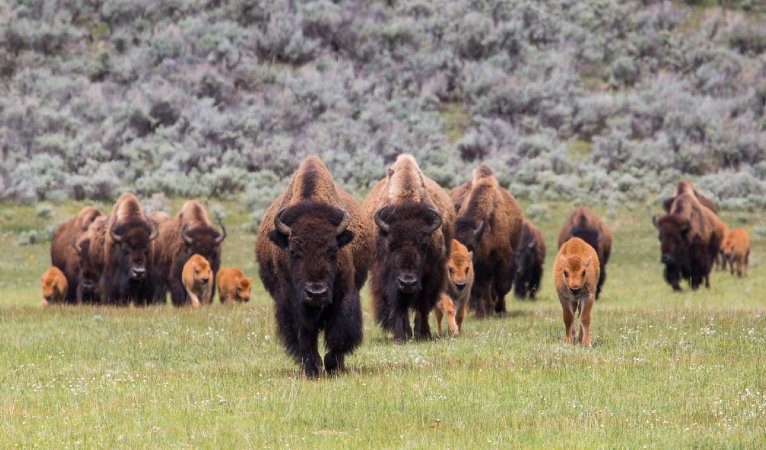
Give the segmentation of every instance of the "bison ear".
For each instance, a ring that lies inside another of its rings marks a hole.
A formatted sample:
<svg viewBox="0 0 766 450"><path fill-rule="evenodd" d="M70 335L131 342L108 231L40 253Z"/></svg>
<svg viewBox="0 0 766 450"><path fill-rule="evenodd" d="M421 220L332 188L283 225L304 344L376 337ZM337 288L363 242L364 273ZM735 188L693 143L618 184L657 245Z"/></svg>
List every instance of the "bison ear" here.
<svg viewBox="0 0 766 450"><path fill-rule="evenodd" d="M589 257L585 260L584 264L586 268L589 267L589 266L592 261L592 257L593 256Z"/></svg>
<svg viewBox="0 0 766 450"><path fill-rule="evenodd" d="M289 246L289 236L282 233L275 229L268 232L268 238L276 245L280 248L285 249Z"/></svg>
<svg viewBox="0 0 766 450"><path fill-rule="evenodd" d="M656 214L652 216L652 222L655 227L655 228L659 228L658 219L658 218Z"/></svg>
<svg viewBox="0 0 766 450"><path fill-rule="evenodd" d="M674 197L671 197L666 199L662 202L662 206L666 213L670 213L670 211L672 204L674 200Z"/></svg>
<svg viewBox="0 0 766 450"><path fill-rule="evenodd" d="M340 248L348 244L352 241L354 237L354 233L350 230L345 230L338 235L337 234L337 239L338 247Z"/></svg>
<svg viewBox="0 0 766 450"><path fill-rule="evenodd" d="M468 253L470 261L471 260L473 259L473 251L469 251Z"/></svg>

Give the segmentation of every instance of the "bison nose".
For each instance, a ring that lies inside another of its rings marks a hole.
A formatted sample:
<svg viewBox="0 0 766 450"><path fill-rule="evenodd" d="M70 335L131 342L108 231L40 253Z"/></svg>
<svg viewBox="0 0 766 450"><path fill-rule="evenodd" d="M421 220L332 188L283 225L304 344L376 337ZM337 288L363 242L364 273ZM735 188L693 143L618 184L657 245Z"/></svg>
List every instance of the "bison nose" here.
<svg viewBox="0 0 766 450"><path fill-rule="evenodd" d="M400 277L399 276L398 281L399 289L404 292L409 293L414 291L417 287L418 280L416 276L412 275L404 275Z"/></svg>
<svg viewBox="0 0 766 450"><path fill-rule="evenodd" d="M661 263L665 264L672 263L673 261L673 257L667 254L662 254L660 260L661 258Z"/></svg>
<svg viewBox="0 0 766 450"><path fill-rule="evenodd" d="M82 288L86 290L91 290L95 287L95 283L91 280L83 280L81 284L82 284Z"/></svg>
<svg viewBox="0 0 766 450"><path fill-rule="evenodd" d="M466 287L466 283L464 282L455 282L455 286L458 291L461 291Z"/></svg>
<svg viewBox="0 0 766 450"><path fill-rule="evenodd" d="M207 277L203 277L201 280L202 284L205 285L209 282L209 278Z"/></svg>
<svg viewBox="0 0 766 450"><path fill-rule="evenodd" d="M569 288L571 293L577 295L575 294L581 293L579 292L583 289L580 287L571 287Z"/></svg>
<svg viewBox="0 0 766 450"><path fill-rule="evenodd" d="M307 297L312 298L317 298L326 295L327 291L327 286L322 283L308 283L304 290Z"/></svg>
<svg viewBox="0 0 766 450"><path fill-rule="evenodd" d="M137 279L141 279L145 276L146 272L146 269L142 267L136 267L131 270L131 274L132 278Z"/></svg>
<svg viewBox="0 0 766 450"><path fill-rule="evenodd" d="M47 295L45 297L44 295L44 299L48 302L51 302L52 300L52 295Z"/></svg>

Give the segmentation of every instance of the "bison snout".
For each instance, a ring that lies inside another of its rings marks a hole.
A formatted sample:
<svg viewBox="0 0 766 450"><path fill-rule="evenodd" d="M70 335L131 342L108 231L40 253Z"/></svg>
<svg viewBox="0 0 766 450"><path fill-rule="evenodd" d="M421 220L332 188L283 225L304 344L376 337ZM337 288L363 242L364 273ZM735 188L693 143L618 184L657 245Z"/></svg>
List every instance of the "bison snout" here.
<svg viewBox="0 0 766 450"><path fill-rule="evenodd" d="M146 274L146 269L142 267L136 267L131 270L131 278L136 280L140 280L143 279Z"/></svg>
<svg viewBox="0 0 766 450"><path fill-rule="evenodd" d="M464 282L454 282L455 286L458 291L462 291L466 286L466 283Z"/></svg>
<svg viewBox="0 0 766 450"><path fill-rule="evenodd" d="M95 287L95 283L91 280L89 280L85 279L87 280L82 280L81 285L83 289L87 291L92 291Z"/></svg>
<svg viewBox="0 0 766 450"><path fill-rule="evenodd" d="M660 259L662 264L668 264L673 262L673 257L670 255L666 254L662 254Z"/></svg>
<svg viewBox="0 0 766 450"><path fill-rule="evenodd" d="M582 288L583 287L569 287L570 292L575 295L579 294L581 292Z"/></svg>
<svg viewBox="0 0 766 450"><path fill-rule="evenodd" d="M418 287L418 278L413 275L404 275L399 277L397 281L398 287L401 292L406 293L412 293L416 291Z"/></svg>
<svg viewBox="0 0 766 450"><path fill-rule="evenodd" d="M327 285L323 283L307 283L304 289L304 303L310 306L322 306L329 303L329 290Z"/></svg>
<svg viewBox="0 0 766 450"><path fill-rule="evenodd" d="M201 281L203 285L207 285L209 281L209 278L207 277L203 277L201 280Z"/></svg>
<svg viewBox="0 0 766 450"><path fill-rule="evenodd" d="M44 296L45 301L50 302L52 301L52 295L48 295Z"/></svg>

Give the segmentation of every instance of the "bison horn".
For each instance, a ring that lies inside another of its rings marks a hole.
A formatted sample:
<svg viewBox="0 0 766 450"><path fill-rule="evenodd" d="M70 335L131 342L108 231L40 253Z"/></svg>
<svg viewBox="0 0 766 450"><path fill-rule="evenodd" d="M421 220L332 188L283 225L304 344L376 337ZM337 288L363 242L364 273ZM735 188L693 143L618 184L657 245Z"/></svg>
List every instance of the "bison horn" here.
<svg viewBox="0 0 766 450"><path fill-rule="evenodd" d="M480 236L484 229L485 224L484 220L482 220L477 228L474 233L476 237Z"/></svg>
<svg viewBox="0 0 766 450"><path fill-rule="evenodd" d="M429 229L429 233L432 233L442 225L442 218L438 211L432 208L428 209L432 214L434 218L434 222L433 223Z"/></svg>
<svg viewBox="0 0 766 450"><path fill-rule="evenodd" d="M186 244L191 245L192 245L193 241L191 237L187 233L187 227L188 226L184 225L182 226L181 235L183 240Z"/></svg>
<svg viewBox="0 0 766 450"><path fill-rule="evenodd" d="M658 228L658 218L656 214L652 216L652 222L655 227Z"/></svg>
<svg viewBox="0 0 766 450"><path fill-rule="evenodd" d="M72 237L71 241L71 245L79 255L80 251L80 248L75 237Z"/></svg>
<svg viewBox="0 0 766 450"><path fill-rule="evenodd" d="M375 212L374 217L374 221L377 226L385 233L388 233L390 228L388 223L385 222L381 216L384 209L388 208L386 207L381 207Z"/></svg>
<svg viewBox="0 0 766 450"><path fill-rule="evenodd" d="M343 209L342 208L343 213L343 217L336 229L336 235L338 235L345 231L348 227L350 223L351 217L347 210Z"/></svg>
<svg viewBox="0 0 766 450"><path fill-rule="evenodd" d="M286 208L281 208L274 218L274 225L277 231L283 235L290 236L291 228L283 222L282 223L281 216L285 209Z"/></svg>
<svg viewBox="0 0 766 450"><path fill-rule="evenodd" d="M113 241L117 243L121 243L122 241L122 237L118 234L114 232L114 227L110 227L109 230L110 236Z"/></svg>
<svg viewBox="0 0 766 450"><path fill-rule="evenodd" d="M150 221L151 225L151 232L149 238L150 241L156 239L159 233L159 224L153 221Z"/></svg>
<svg viewBox="0 0 766 450"><path fill-rule="evenodd" d="M219 216L218 220L219 226L220 226L222 231L219 235L215 240L216 245L220 245L226 237L227 233L222 220Z"/></svg>

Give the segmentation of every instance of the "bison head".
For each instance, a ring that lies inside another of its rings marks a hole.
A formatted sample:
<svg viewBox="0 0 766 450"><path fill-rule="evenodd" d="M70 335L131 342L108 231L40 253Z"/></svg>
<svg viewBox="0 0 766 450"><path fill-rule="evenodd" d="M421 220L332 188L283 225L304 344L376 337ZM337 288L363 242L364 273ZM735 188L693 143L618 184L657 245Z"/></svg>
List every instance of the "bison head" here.
<svg viewBox="0 0 766 450"><path fill-rule="evenodd" d="M374 219L379 231L378 236L380 240L378 244L382 253L386 255L390 278L389 282L393 283L399 292L405 294L412 294L422 289L421 280L432 239L432 234L442 225L442 218L438 211L425 205L414 203L403 204L382 207L375 212Z"/></svg>
<svg viewBox="0 0 766 450"><path fill-rule="evenodd" d="M218 222L221 229L221 233L209 226L205 225L197 226L189 230L186 225L182 226L181 233L187 255L197 254L202 256L211 264L213 272L217 271L220 264L220 247L227 234L224 226L220 218Z"/></svg>
<svg viewBox="0 0 766 450"><path fill-rule="evenodd" d="M155 224L141 220L129 220L112 227L109 230L110 236L112 240L117 247L117 256L119 260L118 266L127 269L130 279L138 281L143 279L147 273L147 267L149 262L151 241L157 237L158 233L158 228Z"/></svg>
<svg viewBox="0 0 766 450"><path fill-rule="evenodd" d="M519 275L523 274L526 269L534 265L535 261L537 242L533 239L522 242L514 256L514 266L516 270L516 274Z"/></svg>
<svg viewBox="0 0 766 450"><path fill-rule="evenodd" d="M690 225L689 220L675 215L666 215L658 219L655 215L652 221L659 232L659 238L661 245L661 263L666 264L683 265L687 257L689 249L688 243L688 234L690 230Z"/></svg>
<svg viewBox="0 0 766 450"><path fill-rule="evenodd" d="M467 250L465 246L453 239L451 245L450 257L447 264L448 270L448 278L455 290L459 292L466 288L472 281L472 258L473 254Z"/></svg>
<svg viewBox="0 0 766 450"><path fill-rule="evenodd" d="M288 269L295 295L307 307L322 307L332 303L333 297L334 283L338 270L338 251L353 240L354 233L348 229L351 218L347 211L324 204L305 201L279 211L274 218L274 228L267 236L277 246L287 251Z"/></svg>
<svg viewBox="0 0 766 450"><path fill-rule="evenodd" d="M237 299L244 302L249 302L250 298L250 294L252 283L252 277L244 277L237 282L236 295Z"/></svg>
<svg viewBox="0 0 766 450"><path fill-rule="evenodd" d="M593 257L589 257L584 260L578 256L573 256L567 257L563 255L561 257L561 265L560 265L564 282L572 295L578 295L582 290L586 282L586 275L587 269L592 262Z"/></svg>
<svg viewBox="0 0 766 450"><path fill-rule="evenodd" d="M77 242L73 238L72 245L78 256L77 279L81 290L84 295L94 295L98 284L100 272L96 265L91 260L89 251L90 249L90 238L85 238Z"/></svg>
<svg viewBox="0 0 766 450"><path fill-rule="evenodd" d="M474 220L468 217L460 217L456 222L455 227L456 239L465 246L469 251L473 252L477 247L482 237L486 227L486 224L484 220Z"/></svg>
<svg viewBox="0 0 766 450"><path fill-rule="evenodd" d="M580 226L574 227L571 231L571 236L580 238L588 244L595 250L598 252L600 242L602 239L602 234L600 230L586 226Z"/></svg>

